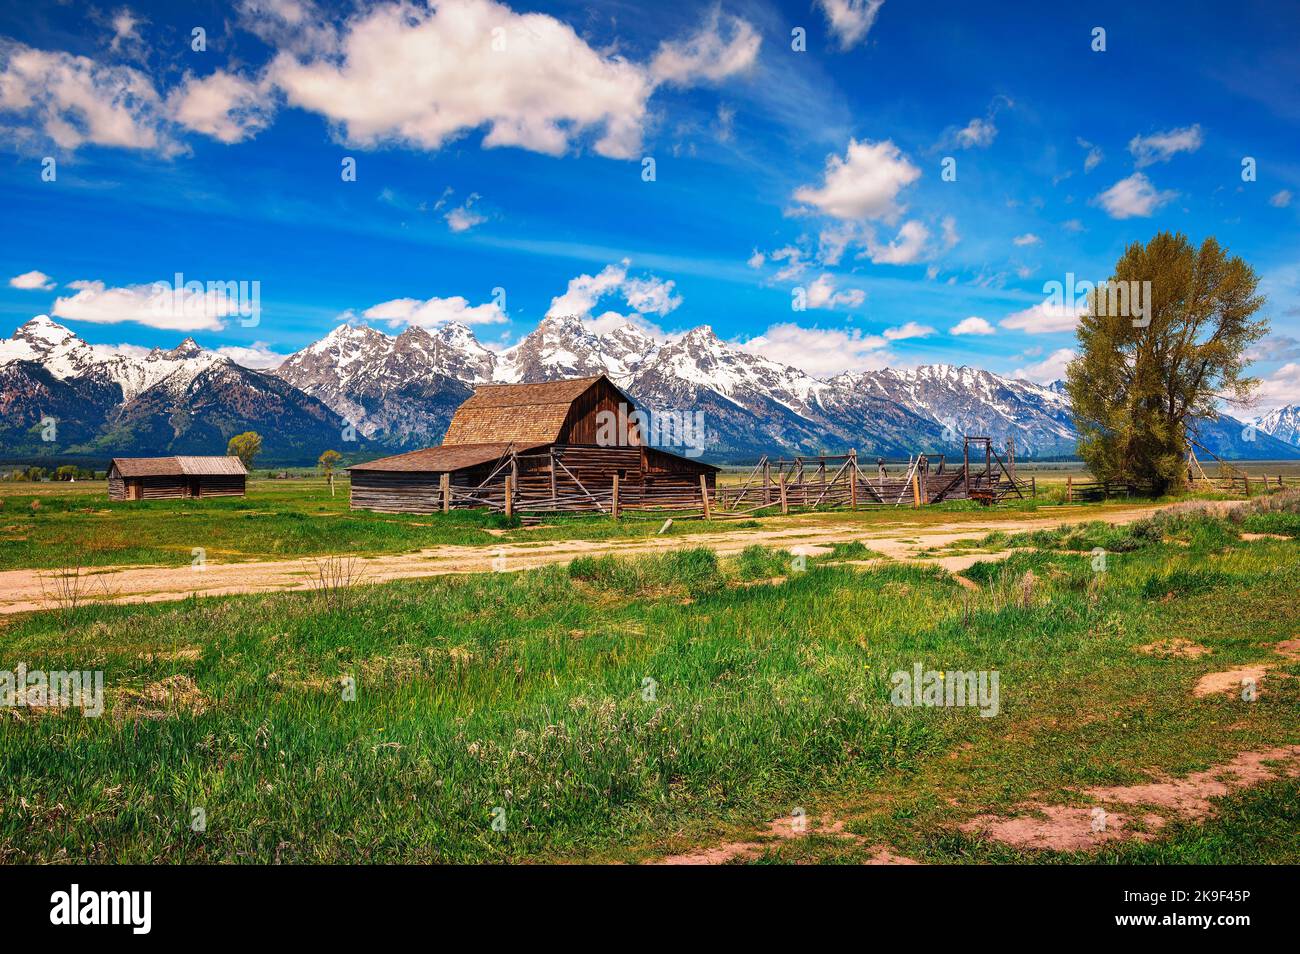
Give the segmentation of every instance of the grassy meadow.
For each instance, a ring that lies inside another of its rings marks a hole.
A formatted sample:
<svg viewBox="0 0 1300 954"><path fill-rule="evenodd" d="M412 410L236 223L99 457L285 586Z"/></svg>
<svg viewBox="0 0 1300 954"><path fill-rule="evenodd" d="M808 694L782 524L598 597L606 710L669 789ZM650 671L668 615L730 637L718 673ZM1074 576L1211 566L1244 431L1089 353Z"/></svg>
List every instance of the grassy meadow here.
<svg viewBox="0 0 1300 954"><path fill-rule="evenodd" d="M0 862L444 862L642 860L740 835L796 808L841 819L867 843L813 836L780 844L756 861L860 862L874 843L926 862L1032 861L1300 862L1296 780L1264 784L1225 801L1221 815L1204 825L1173 825L1157 838L1084 855L1019 852L958 831L961 821L1033 798L1066 799L1073 789L1201 770L1244 750L1300 741L1298 667L1273 654L1274 643L1297 637L1300 513L1280 495L1235 522L1187 509L1121 528L1093 524L1006 541L1026 549L968 572L974 591L938 568L885 562L866 567L844 563L872 556L864 544L847 544L797 570L787 554L756 548L726 561L701 548L633 560L582 558L568 567L299 592L25 614L0 621L0 668L104 670L108 710L97 720L74 711L0 709ZM923 668L1000 671L1000 713L991 719L970 708L901 708L890 705L890 673ZM1256 702L1189 694L1200 675L1266 659L1279 664ZM1145 654L1138 647L1180 635L1211 650L1199 659ZM1108 549L1105 571L1093 569L1092 545ZM1242 540L1252 526L1282 539ZM205 831L191 830L196 808L205 815Z"/></svg>

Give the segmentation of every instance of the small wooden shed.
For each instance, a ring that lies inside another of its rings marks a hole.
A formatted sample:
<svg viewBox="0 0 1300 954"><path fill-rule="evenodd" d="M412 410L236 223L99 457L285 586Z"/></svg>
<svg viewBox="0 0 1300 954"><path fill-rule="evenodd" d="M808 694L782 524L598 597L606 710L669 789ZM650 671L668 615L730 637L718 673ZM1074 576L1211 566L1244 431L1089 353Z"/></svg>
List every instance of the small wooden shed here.
<svg viewBox="0 0 1300 954"><path fill-rule="evenodd" d="M109 499L114 500L132 500L178 498L186 499L221 496L243 496L246 491L247 470L240 458L232 456L174 456L151 458L113 458L107 472Z"/></svg>
<svg viewBox="0 0 1300 954"><path fill-rule="evenodd" d="M607 510L611 505L616 477L619 489L619 508L700 505L702 486L714 489L718 467L643 445L634 402L603 375L534 384L483 385L459 407L452 419L442 445L351 466L351 508L396 512L432 512L450 506L505 506L505 489L508 477L512 510Z"/></svg>

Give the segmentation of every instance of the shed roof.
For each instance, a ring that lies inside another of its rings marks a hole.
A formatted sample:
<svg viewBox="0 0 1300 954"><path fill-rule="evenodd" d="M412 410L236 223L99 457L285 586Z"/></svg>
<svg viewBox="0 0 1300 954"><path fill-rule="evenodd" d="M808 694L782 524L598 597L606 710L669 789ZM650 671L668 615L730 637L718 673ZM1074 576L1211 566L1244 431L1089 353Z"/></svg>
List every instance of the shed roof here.
<svg viewBox="0 0 1300 954"><path fill-rule="evenodd" d="M571 404L603 378L619 393L623 393L602 374L582 378L527 384L500 384L479 386L454 414L443 442L444 446L476 444L505 441L543 443L559 441Z"/></svg>
<svg viewBox="0 0 1300 954"><path fill-rule="evenodd" d="M122 477L171 476L195 476L246 475L247 471L242 461L235 456L173 456L149 458L113 458L112 463Z"/></svg>
<svg viewBox="0 0 1300 954"><path fill-rule="evenodd" d="M546 442L523 443L506 441L440 446L417 450L351 466L348 471L431 472L449 472L499 460L513 447L516 452L524 452L546 445Z"/></svg>

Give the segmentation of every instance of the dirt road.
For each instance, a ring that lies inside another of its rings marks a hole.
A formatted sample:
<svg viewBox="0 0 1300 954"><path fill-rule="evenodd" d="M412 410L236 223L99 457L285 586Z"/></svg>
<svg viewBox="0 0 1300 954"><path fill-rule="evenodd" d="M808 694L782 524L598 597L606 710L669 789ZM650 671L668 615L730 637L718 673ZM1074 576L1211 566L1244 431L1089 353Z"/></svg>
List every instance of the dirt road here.
<svg viewBox="0 0 1300 954"><path fill-rule="evenodd" d="M1013 532L1051 528L1067 523L1093 519L1115 524L1129 523L1160 508L1146 505L1097 513L1078 508L1061 508L1067 512L1050 517L957 522L927 526L906 524L904 513L900 525L787 527L780 529L720 529L716 532L620 541L562 541L530 544L524 541L494 546L442 546L403 554L353 558L345 556L325 570L345 577L343 582L366 583L441 575L497 571L508 572L567 562L584 555L630 556L707 545L723 556L735 555L753 543L771 547L818 546L858 539L877 552L898 560L917 560L923 551L964 539L978 538L994 530ZM309 589L316 585L325 557L293 560L208 564L202 568L149 566L96 568L85 580L82 599L91 601L142 602L179 600L192 595L211 596L271 591ZM53 571L18 570L0 572L0 615L50 608L58 584ZM929 561L956 572L989 557L986 553L945 557Z"/></svg>

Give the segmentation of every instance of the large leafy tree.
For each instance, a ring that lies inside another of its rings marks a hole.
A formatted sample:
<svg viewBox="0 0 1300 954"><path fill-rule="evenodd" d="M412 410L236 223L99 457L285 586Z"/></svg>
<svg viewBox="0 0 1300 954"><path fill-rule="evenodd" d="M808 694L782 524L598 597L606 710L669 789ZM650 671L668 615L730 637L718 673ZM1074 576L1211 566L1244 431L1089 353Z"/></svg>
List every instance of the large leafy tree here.
<svg viewBox="0 0 1300 954"><path fill-rule="evenodd" d="M256 431L248 431L231 437L228 442L227 455L239 457L247 469L251 471L254 459L262 451L262 438Z"/></svg>
<svg viewBox="0 0 1300 954"><path fill-rule="evenodd" d="M1240 257L1231 257L1210 237L1197 250L1183 234L1159 233L1145 245L1136 242L1127 248L1115 267L1111 282L1150 282L1150 296L1141 312L1099 287L1078 327L1079 353L1067 370L1067 389L1072 402L1081 456L1098 480L1151 483L1159 493L1167 490L1181 478L1189 422L1194 417L1216 418L1219 401L1246 402L1258 381L1246 375L1248 347L1267 333L1267 321L1253 319L1265 300L1257 294L1258 276Z"/></svg>

